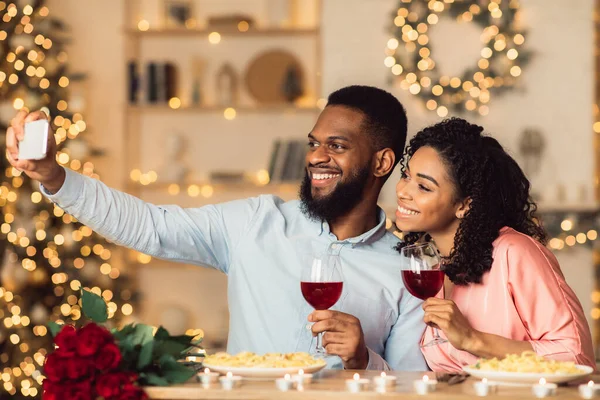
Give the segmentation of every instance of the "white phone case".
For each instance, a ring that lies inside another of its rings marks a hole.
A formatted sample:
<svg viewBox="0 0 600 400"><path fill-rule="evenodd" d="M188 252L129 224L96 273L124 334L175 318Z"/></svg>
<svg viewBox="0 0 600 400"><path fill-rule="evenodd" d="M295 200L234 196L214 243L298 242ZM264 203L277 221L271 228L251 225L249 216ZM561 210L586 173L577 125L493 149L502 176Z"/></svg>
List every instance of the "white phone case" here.
<svg viewBox="0 0 600 400"><path fill-rule="evenodd" d="M19 144L19 159L32 160L38 160L46 158L49 128L49 124L47 120L36 120L25 124L24 129L24 139Z"/></svg>

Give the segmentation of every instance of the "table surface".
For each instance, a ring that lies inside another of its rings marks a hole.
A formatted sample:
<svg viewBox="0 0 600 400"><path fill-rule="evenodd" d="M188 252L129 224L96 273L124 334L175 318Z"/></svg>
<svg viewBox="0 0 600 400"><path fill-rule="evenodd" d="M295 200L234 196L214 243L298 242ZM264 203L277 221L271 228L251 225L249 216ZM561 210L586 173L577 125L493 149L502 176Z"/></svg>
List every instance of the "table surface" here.
<svg viewBox="0 0 600 400"><path fill-rule="evenodd" d="M208 388L203 388L200 383L188 383L181 385L166 387L150 387L144 388L151 399L172 400L217 400L224 399L273 400L281 398L303 400L312 400L345 398L355 400L382 398L381 399L422 399L426 397L444 400L464 400L476 397L473 385L478 379L470 377L462 383L451 385L439 381L436 391L425 396L415 394L413 387L413 380L422 379L424 372L389 372L388 375L397 376L397 385L384 393L376 393L370 384L368 389L359 393L351 393L346 390L345 379L351 379L354 373L358 372L362 378L371 378L381 375L378 371L325 370L315 375L313 383L304 386L302 392L295 389L283 393L277 389L273 380L243 380L242 385L230 391L221 390L219 382L213 384ZM496 394L485 396L489 399L535 399L530 386L507 386L501 385ZM597 383L600 379L600 375L594 375L565 385L559 385L556 395L549 398L553 400L580 399L577 386L592 379ZM435 380L435 373L428 372L429 377Z"/></svg>

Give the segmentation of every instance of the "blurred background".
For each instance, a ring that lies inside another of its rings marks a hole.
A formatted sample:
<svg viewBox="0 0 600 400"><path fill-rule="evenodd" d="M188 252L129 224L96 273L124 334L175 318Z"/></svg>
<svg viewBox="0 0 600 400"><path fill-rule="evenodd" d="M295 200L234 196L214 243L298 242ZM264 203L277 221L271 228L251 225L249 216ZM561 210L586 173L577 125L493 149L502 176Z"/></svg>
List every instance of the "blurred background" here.
<svg viewBox="0 0 600 400"><path fill-rule="evenodd" d="M373 85L392 92L405 106L409 119L409 135L448 116L460 116L481 125L511 151L531 180L544 224L553 237L549 244L584 307L597 346L600 305L598 286L598 132L597 2L542 0L90 0L0 1L0 124L3 131L17 109L48 107L60 146L59 162L152 203L193 207L271 192L289 200L295 198L302 170L306 137L331 91L350 84ZM164 326L174 333L205 331L205 346L211 351L225 348L228 326L226 277L212 270L161 261L110 245L42 198L37 186L2 161L0 271L0 362L4 391L26 397L40 395L35 385L48 341L45 324L49 319L78 320L81 315L76 295L81 284L107 299L113 325L135 321ZM380 205L393 217L398 170L380 195Z"/></svg>

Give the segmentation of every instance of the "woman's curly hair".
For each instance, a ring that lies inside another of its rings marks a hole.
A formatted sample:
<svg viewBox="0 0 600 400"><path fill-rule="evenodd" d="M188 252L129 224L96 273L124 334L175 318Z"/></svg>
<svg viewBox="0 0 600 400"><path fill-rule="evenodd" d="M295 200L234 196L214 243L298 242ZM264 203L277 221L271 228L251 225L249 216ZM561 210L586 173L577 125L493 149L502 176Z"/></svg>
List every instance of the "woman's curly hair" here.
<svg viewBox="0 0 600 400"><path fill-rule="evenodd" d="M534 238L543 244L547 241L546 232L536 219L535 214L537 207L530 197L530 183L516 162L502 147L496 139L483 135L483 128L459 118L451 118L422 130L411 139L405 151L400 171L404 172L409 160L419 148L427 146L436 150L445 165L450 179L454 183L456 201L471 200L469 209L460 223L454 239L454 246L444 264L444 271L453 283L460 285L480 282L484 273L491 269L492 260L492 244L499 234L500 229L507 226ZM422 232L410 232L405 234L404 241L397 246L398 250L417 241L428 241L430 236Z"/></svg>

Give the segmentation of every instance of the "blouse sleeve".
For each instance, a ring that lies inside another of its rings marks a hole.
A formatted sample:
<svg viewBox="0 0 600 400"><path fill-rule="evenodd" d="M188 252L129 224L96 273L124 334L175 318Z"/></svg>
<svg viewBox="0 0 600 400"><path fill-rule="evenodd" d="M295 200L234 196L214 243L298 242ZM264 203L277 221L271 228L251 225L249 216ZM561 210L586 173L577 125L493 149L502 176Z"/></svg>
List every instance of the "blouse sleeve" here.
<svg viewBox="0 0 600 400"><path fill-rule="evenodd" d="M575 294L565 281L557 260L551 252L529 236L519 234L512 235L503 252L508 266L508 289L513 299L517 311L530 336L530 342L534 350L538 355L561 361L572 361L578 364L586 364L595 368L594 356L590 331L581 305Z"/></svg>

